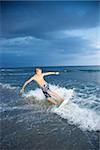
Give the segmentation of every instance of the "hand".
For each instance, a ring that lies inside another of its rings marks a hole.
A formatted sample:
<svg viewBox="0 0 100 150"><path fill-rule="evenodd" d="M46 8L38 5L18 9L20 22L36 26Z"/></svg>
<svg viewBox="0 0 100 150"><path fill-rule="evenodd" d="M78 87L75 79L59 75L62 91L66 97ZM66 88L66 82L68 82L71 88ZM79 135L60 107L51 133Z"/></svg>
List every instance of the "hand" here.
<svg viewBox="0 0 100 150"><path fill-rule="evenodd" d="M58 73L60 72L56 72L56 75L60 74Z"/></svg>
<svg viewBox="0 0 100 150"><path fill-rule="evenodd" d="M24 88L21 89L19 94L22 94L24 90Z"/></svg>

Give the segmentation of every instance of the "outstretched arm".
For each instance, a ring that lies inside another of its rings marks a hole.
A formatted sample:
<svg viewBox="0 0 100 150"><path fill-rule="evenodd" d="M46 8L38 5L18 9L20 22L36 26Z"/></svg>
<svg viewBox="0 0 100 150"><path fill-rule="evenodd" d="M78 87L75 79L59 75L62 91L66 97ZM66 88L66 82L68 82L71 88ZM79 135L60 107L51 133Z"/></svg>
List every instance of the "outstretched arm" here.
<svg viewBox="0 0 100 150"><path fill-rule="evenodd" d="M43 76L51 75L52 74L56 74L56 75L60 73L58 72L45 72L47 73L43 73Z"/></svg>
<svg viewBox="0 0 100 150"><path fill-rule="evenodd" d="M34 76L32 77L24 83L24 84L21 90L20 91L20 95L24 90L24 89L30 82L34 80Z"/></svg>

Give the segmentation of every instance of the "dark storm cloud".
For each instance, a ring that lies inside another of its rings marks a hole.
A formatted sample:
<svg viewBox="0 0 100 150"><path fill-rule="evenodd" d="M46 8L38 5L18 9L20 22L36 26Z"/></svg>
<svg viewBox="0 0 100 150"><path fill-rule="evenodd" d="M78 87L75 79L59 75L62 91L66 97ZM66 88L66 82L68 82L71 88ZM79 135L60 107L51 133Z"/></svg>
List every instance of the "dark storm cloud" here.
<svg viewBox="0 0 100 150"><path fill-rule="evenodd" d="M67 55L77 53L75 54L85 53L85 50L88 51L90 50L89 41L84 39L80 37L69 37L64 39L60 39L44 40L31 37L22 37L20 38L16 37L18 38L2 39L0 43L0 47L3 49L3 53L14 53L19 55L19 54L24 56L35 57L39 57L41 58L42 56L47 58L48 54L49 56L49 58L48 59L54 56ZM24 50L24 54L23 52ZM45 61L45 58L44 59Z"/></svg>
<svg viewBox="0 0 100 150"><path fill-rule="evenodd" d="M77 1L73 2L64 1L46 2L40 1L36 2L28 1L21 1L23 2L17 1L1 1L1 18L0 45L1 50L0 53L2 62L1 67L10 67L29 66L40 65L38 66L45 65L68 65L79 64L77 65L84 64L93 64L93 63L97 64L96 61L99 57L98 57L100 45L97 39L99 32L99 2L94 1L88 2L81 2Z"/></svg>
<svg viewBox="0 0 100 150"><path fill-rule="evenodd" d="M89 28L94 27L98 25L99 15L99 7L98 2L35 2L29 1L31 2L1 2L1 7L2 27L2 36L6 37L19 36L34 36L38 38L46 38L46 33L49 32L62 30L67 29L71 30L72 29L76 29L81 28L79 29L85 28Z"/></svg>

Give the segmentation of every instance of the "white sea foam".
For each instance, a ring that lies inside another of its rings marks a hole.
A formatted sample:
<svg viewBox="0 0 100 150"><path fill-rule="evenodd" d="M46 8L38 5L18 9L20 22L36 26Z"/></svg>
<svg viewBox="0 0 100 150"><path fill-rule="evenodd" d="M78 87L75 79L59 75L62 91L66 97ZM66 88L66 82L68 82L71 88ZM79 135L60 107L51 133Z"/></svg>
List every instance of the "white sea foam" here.
<svg viewBox="0 0 100 150"><path fill-rule="evenodd" d="M73 89L66 90L68 89L59 87L58 86L50 85L50 89L54 91L55 91L62 96L65 100L59 107L55 107L55 105L51 110L52 112L57 114L61 116L62 118L67 119L69 123L76 125L83 130L87 130L91 131L92 130L97 131L95 130L100 130L100 118L99 116L94 110L83 107L81 107L77 104L77 100L75 104L71 99L73 98L74 100L74 97L75 93ZM29 97L33 97L37 99L38 100L43 100L45 98L41 90L42 89L37 89L33 91L32 90L30 91L26 94L23 95L28 98Z"/></svg>
<svg viewBox="0 0 100 150"><path fill-rule="evenodd" d="M9 85L11 84L6 84L0 83L0 85L2 88L11 89L16 89L16 87Z"/></svg>
<svg viewBox="0 0 100 150"><path fill-rule="evenodd" d="M27 98L32 97L39 101L42 100L46 99L45 98L44 94L43 94L41 89L37 88L36 90L31 90L27 93L25 94L24 92L23 96Z"/></svg>
<svg viewBox="0 0 100 150"><path fill-rule="evenodd" d="M53 109L53 112L59 115L63 118L68 120L69 123L77 125L83 130L90 130L90 131L92 130L97 131L95 130L100 130L100 120L99 115L95 114L97 113L92 110L85 108L83 108L79 107L79 105L72 102L71 102L67 105L63 105L63 107L61 107Z"/></svg>
<svg viewBox="0 0 100 150"><path fill-rule="evenodd" d="M60 95L62 97L67 99L68 101L69 99L69 97L73 95L74 91L71 89L67 90L66 88L62 88L54 85L50 85L50 89L53 91L54 91ZM45 98L45 97L41 89L37 88L36 90L31 90L27 93L25 94L24 92L23 96L27 97L25 98L32 97L33 97L38 100L44 100Z"/></svg>

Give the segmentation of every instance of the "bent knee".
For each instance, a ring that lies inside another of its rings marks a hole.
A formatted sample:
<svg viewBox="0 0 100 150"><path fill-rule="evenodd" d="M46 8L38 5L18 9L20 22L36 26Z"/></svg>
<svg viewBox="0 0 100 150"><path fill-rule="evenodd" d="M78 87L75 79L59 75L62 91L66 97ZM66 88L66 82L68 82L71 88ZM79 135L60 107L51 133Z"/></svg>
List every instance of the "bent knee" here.
<svg viewBox="0 0 100 150"><path fill-rule="evenodd" d="M58 104L58 102L50 98L47 98L48 101L56 105Z"/></svg>

